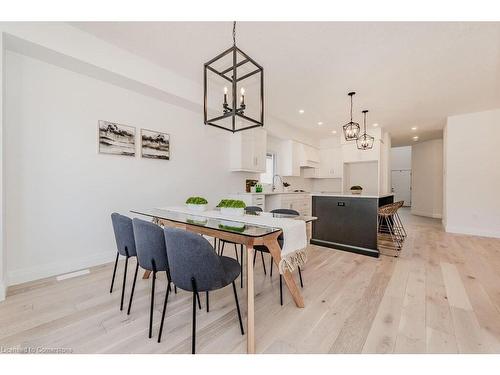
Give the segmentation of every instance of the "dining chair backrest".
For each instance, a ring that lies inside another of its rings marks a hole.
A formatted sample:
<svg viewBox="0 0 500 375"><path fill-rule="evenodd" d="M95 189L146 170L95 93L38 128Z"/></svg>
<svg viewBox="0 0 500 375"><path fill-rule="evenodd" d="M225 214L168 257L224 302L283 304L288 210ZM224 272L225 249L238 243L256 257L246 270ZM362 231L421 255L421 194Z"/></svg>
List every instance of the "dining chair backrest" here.
<svg viewBox="0 0 500 375"><path fill-rule="evenodd" d="M263 211L261 207L257 206L248 206L245 208L245 212L255 213L256 212L261 212Z"/></svg>
<svg viewBox="0 0 500 375"><path fill-rule="evenodd" d="M115 212L111 214L112 223L116 241L117 250L120 255L129 257L132 256L136 256L136 250L132 220L128 217Z"/></svg>
<svg viewBox="0 0 500 375"><path fill-rule="evenodd" d="M276 209L269 211L272 213L280 214L291 215L299 216L300 214L296 210L290 209ZM278 240L278 244L279 244L282 249L283 247L283 243L284 239L283 234L280 234L277 240Z"/></svg>
<svg viewBox="0 0 500 375"><path fill-rule="evenodd" d="M168 267L167 249L166 246L162 228L154 223L135 218L133 220L133 226L139 265L144 269L152 271L167 271Z"/></svg>
<svg viewBox="0 0 500 375"><path fill-rule="evenodd" d="M290 209L273 209L275 210L271 210L271 213L281 214L292 215L299 216L300 214L296 210Z"/></svg>
<svg viewBox="0 0 500 375"><path fill-rule="evenodd" d="M211 244L203 237L197 234L175 228L170 228L164 227L164 236L168 251L167 253L170 267L171 279L174 284L184 290L193 291L192 278L196 280L196 289L199 291L205 291L217 289L224 286L225 272L219 256L215 253Z"/></svg>

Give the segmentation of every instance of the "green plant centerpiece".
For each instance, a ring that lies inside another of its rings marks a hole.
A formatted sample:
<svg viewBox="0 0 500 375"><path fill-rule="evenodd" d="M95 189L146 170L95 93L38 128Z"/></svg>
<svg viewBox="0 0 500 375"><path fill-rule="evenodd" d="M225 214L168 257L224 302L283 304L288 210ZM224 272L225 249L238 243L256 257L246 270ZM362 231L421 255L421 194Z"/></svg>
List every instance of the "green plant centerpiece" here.
<svg viewBox="0 0 500 375"><path fill-rule="evenodd" d="M350 190L352 194L361 194L362 192L362 187L358 185L353 185L355 186L351 186Z"/></svg>
<svg viewBox="0 0 500 375"><path fill-rule="evenodd" d="M224 199L222 200L221 200L217 206L220 210L223 215L236 216L242 216L244 213L244 209L246 208L246 204L242 200Z"/></svg>
<svg viewBox="0 0 500 375"><path fill-rule="evenodd" d="M205 198L196 196L192 196L194 197L189 197L185 202L189 210L194 211L205 211L207 206L208 202Z"/></svg>

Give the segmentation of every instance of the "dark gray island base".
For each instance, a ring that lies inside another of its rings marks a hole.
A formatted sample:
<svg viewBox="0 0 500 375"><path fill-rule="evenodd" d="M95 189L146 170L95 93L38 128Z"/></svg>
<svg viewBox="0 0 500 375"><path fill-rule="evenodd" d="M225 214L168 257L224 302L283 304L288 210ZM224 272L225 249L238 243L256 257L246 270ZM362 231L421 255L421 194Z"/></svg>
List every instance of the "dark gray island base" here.
<svg viewBox="0 0 500 375"><path fill-rule="evenodd" d="M378 207L393 202L393 194L379 195L381 196L340 194L320 194L312 196L312 213L317 219L312 226L312 237L310 241L313 244L361 254L376 257L380 254L377 243L378 219Z"/></svg>

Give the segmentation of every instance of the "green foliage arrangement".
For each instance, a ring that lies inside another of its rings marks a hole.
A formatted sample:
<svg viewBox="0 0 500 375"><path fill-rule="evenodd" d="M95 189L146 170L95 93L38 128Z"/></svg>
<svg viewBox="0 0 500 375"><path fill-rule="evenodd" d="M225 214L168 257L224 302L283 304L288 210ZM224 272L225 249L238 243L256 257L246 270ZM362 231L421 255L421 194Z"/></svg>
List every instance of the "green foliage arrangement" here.
<svg viewBox="0 0 500 375"><path fill-rule="evenodd" d="M354 185L356 186L351 186L350 190L362 190L362 187L358 185Z"/></svg>
<svg viewBox="0 0 500 375"><path fill-rule="evenodd" d="M245 226L240 227L236 227L220 224L219 223L219 228L225 230L242 233L243 232L245 231Z"/></svg>
<svg viewBox="0 0 500 375"><path fill-rule="evenodd" d="M246 208L246 204L242 201L240 200L224 199L222 200L221 200L217 206L217 207L222 208Z"/></svg>
<svg viewBox="0 0 500 375"><path fill-rule="evenodd" d="M190 197L186 200L186 204L192 204L201 205L208 204L208 202L205 198L201 197Z"/></svg>

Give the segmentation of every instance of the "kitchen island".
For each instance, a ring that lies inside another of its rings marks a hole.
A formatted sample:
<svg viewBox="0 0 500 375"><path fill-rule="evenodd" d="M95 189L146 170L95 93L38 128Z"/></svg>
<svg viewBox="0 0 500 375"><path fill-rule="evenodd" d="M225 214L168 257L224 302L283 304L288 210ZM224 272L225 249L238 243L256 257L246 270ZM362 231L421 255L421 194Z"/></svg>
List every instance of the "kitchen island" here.
<svg viewBox="0 0 500 375"><path fill-rule="evenodd" d="M378 207L387 204L392 203L394 199L393 194L362 194L358 195L341 193L312 193L312 215L317 217L317 221L313 223L311 243L318 245L375 257L379 256L377 239L378 223Z"/></svg>

